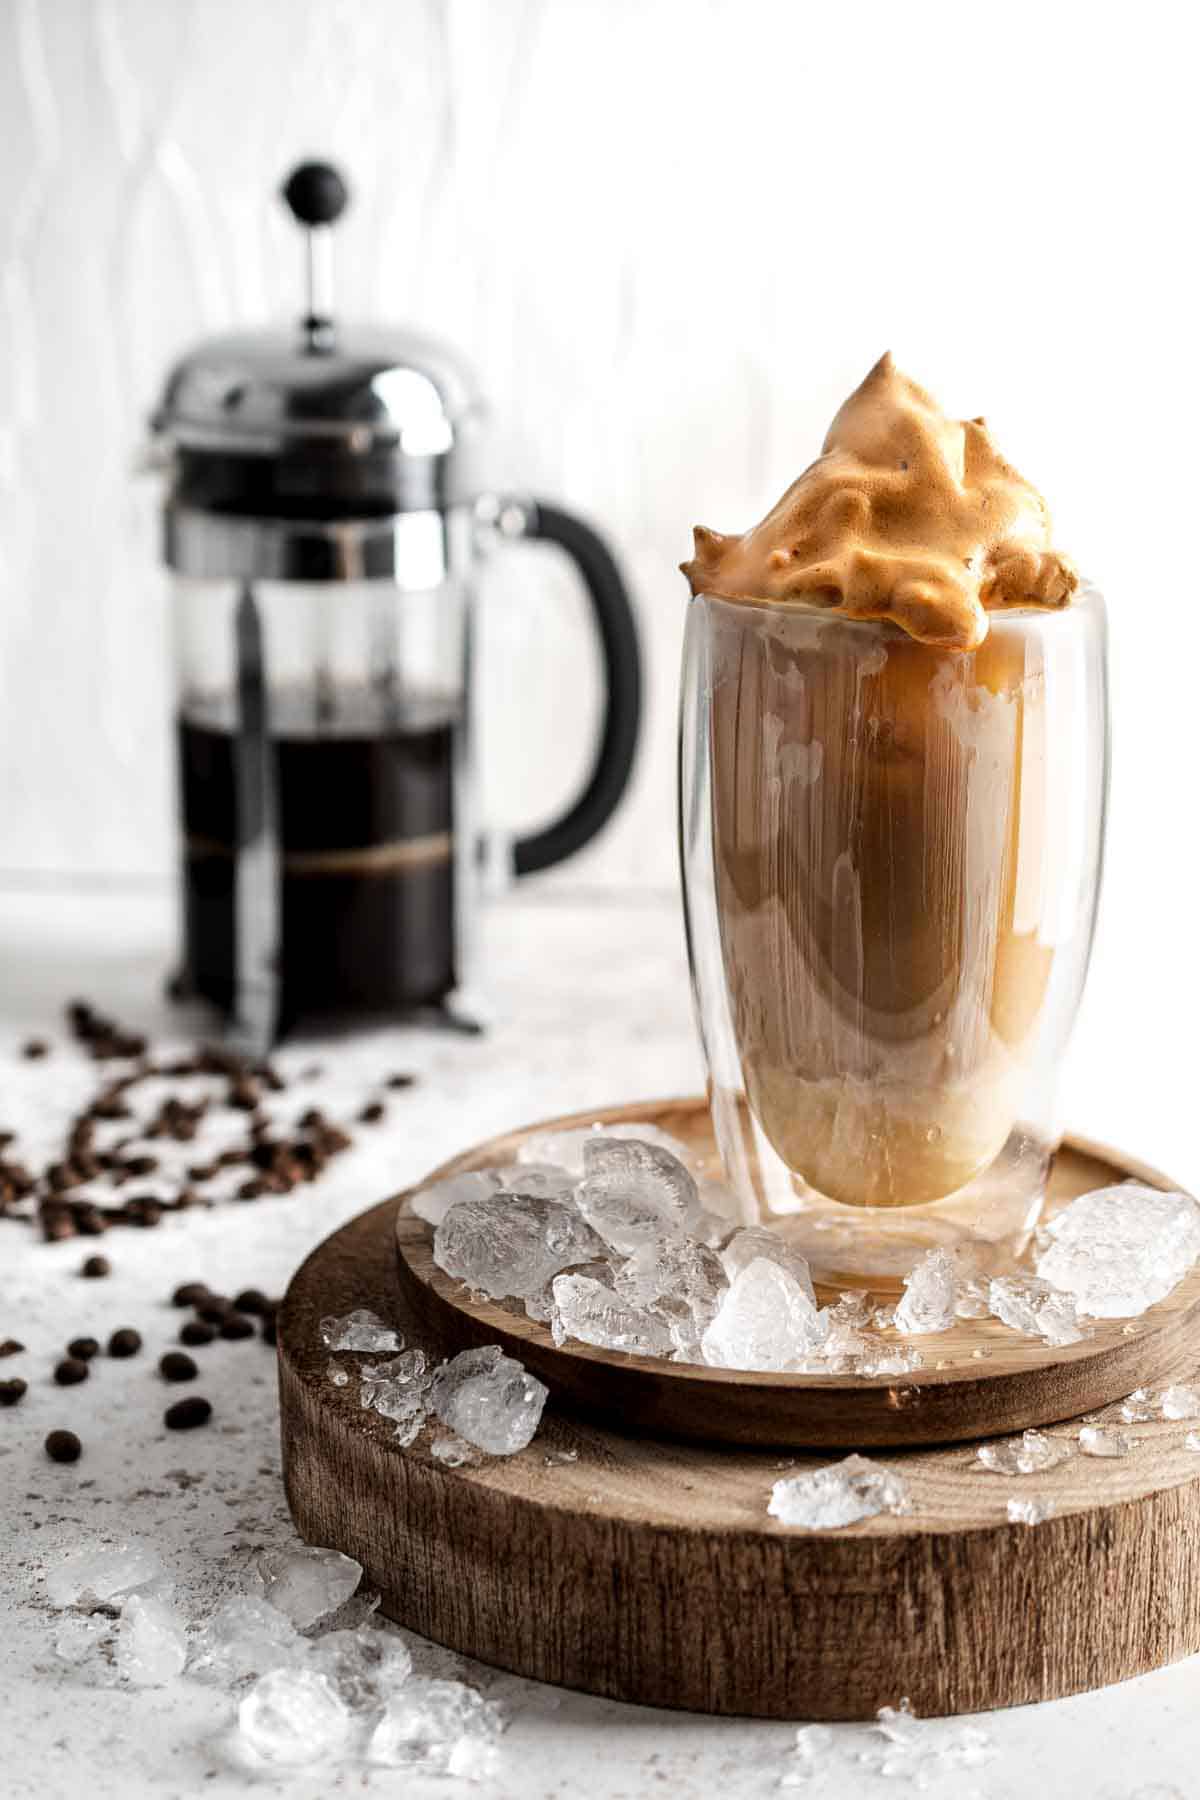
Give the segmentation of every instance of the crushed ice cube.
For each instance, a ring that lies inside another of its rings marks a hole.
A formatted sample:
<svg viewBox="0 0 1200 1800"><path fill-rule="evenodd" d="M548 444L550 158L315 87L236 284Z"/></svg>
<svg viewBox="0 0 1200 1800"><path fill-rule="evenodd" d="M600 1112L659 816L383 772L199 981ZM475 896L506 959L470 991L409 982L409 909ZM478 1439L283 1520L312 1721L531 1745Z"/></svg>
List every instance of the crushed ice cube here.
<svg viewBox="0 0 1200 1800"><path fill-rule="evenodd" d="M785 1271L815 1306L815 1297L809 1265L806 1259L776 1231L767 1227L745 1227L734 1232L721 1252L721 1261L730 1284L753 1261L762 1259L772 1262Z"/></svg>
<svg viewBox="0 0 1200 1800"><path fill-rule="evenodd" d="M392 1421L397 1425L396 1437L403 1443L411 1443L419 1433L426 1419L431 1378L426 1355L421 1349L413 1348L384 1363L367 1365L362 1370L359 1404Z"/></svg>
<svg viewBox="0 0 1200 1800"><path fill-rule="evenodd" d="M1121 1404L1120 1411L1122 1419L1127 1423L1136 1423L1150 1421L1154 1416L1154 1404L1150 1392L1144 1388L1137 1388Z"/></svg>
<svg viewBox="0 0 1200 1800"><path fill-rule="evenodd" d="M737 1274L700 1343L704 1360L714 1366L745 1370L781 1371L790 1369L820 1351L829 1334L828 1315L819 1312L803 1288L777 1263L757 1257Z"/></svg>
<svg viewBox="0 0 1200 1800"><path fill-rule="evenodd" d="M358 1309L342 1317L329 1316L321 1319L319 1329L322 1343L333 1352L345 1351L382 1353L399 1351L403 1345L398 1333L376 1314L368 1309Z"/></svg>
<svg viewBox="0 0 1200 1800"><path fill-rule="evenodd" d="M847 1526L885 1511L898 1514L908 1510L909 1502L903 1482L889 1468L858 1455L849 1455L844 1461L780 1480L773 1485L767 1513L789 1526L813 1530Z"/></svg>
<svg viewBox="0 0 1200 1800"><path fill-rule="evenodd" d="M1136 1441L1127 1434L1117 1431L1094 1426L1083 1426L1079 1433L1079 1445L1082 1452L1089 1457L1118 1458L1129 1455L1136 1446Z"/></svg>
<svg viewBox="0 0 1200 1800"><path fill-rule="evenodd" d="M111 1636L113 1628L109 1618L92 1615L83 1616L73 1615L64 1620L54 1640L54 1654L64 1662L75 1666L86 1660L105 1638Z"/></svg>
<svg viewBox="0 0 1200 1800"><path fill-rule="evenodd" d="M657 1239L639 1247L616 1271L612 1282L617 1293L636 1307L654 1311L665 1321L677 1352L698 1361L700 1337L712 1319L720 1299L728 1284L721 1259L710 1249L690 1237Z"/></svg>
<svg viewBox="0 0 1200 1800"><path fill-rule="evenodd" d="M504 1355L498 1344L460 1353L437 1370L430 1391L430 1406L440 1421L468 1442L492 1455L512 1455L530 1443L539 1425L548 1390L517 1361Z"/></svg>
<svg viewBox="0 0 1200 1800"><path fill-rule="evenodd" d="M504 1722L499 1709L466 1684L447 1680L414 1680L389 1702L370 1739L367 1752L368 1760L392 1767L406 1767L417 1773L477 1778L489 1770Z"/></svg>
<svg viewBox="0 0 1200 1800"><path fill-rule="evenodd" d="M1070 1453L1069 1448L1037 1430L1026 1430L1020 1438L980 1445L977 1451L977 1459L980 1466L997 1473L1008 1475L1026 1475L1046 1470L1065 1460Z"/></svg>
<svg viewBox="0 0 1200 1800"><path fill-rule="evenodd" d="M481 1199L459 1202L448 1211L434 1234L434 1259L447 1273L492 1298L535 1296L561 1270L593 1260L604 1253L604 1243L576 1211L558 1200L499 1193Z"/></svg>
<svg viewBox="0 0 1200 1800"><path fill-rule="evenodd" d="M1084 1194L1049 1221L1045 1229L1050 1242L1037 1261L1038 1274L1058 1288L1073 1294L1080 1314L1104 1318L1137 1316L1171 1292L1200 1257L1200 1205L1184 1193L1162 1191L1131 1182Z"/></svg>
<svg viewBox="0 0 1200 1800"><path fill-rule="evenodd" d="M236 1595L226 1599L196 1635L190 1673L200 1678L228 1687L248 1677L257 1677L301 1662L307 1651L307 1643L284 1613L252 1595Z"/></svg>
<svg viewBox="0 0 1200 1800"><path fill-rule="evenodd" d="M585 1173L585 1149L601 1137L616 1139L633 1139L658 1147L686 1164L688 1153L686 1145L650 1122L563 1129L535 1134L524 1141L516 1153L520 1164L546 1164L565 1169L577 1179Z"/></svg>
<svg viewBox="0 0 1200 1800"><path fill-rule="evenodd" d="M1042 1523L1054 1513L1054 1502L1045 1498L1014 1498L1008 1499L1006 1511L1009 1522L1033 1526Z"/></svg>
<svg viewBox="0 0 1200 1800"><path fill-rule="evenodd" d="M331 1359L327 1365L326 1374L327 1380L336 1387L343 1387L349 1385L350 1375L344 1366Z"/></svg>
<svg viewBox="0 0 1200 1800"><path fill-rule="evenodd" d="M395 1634L373 1626L329 1632L312 1645L308 1661L310 1668L327 1679L336 1694L353 1711L358 1712L383 1706L396 1691L405 1685L412 1673L412 1657L405 1643Z"/></svg>
<svg viewBox="0 0 1200 1800"><path fill-rule="evenodd" d="M448 1467L454 1468L477 1465L482 1459L480 1452L461 1438L454 1434L435 1438L430 1445L430 1454Z"/></svg>
<svg viewBox="0 0 1200 1800"><path fill-rule="evenodd" d="M185 1627L174 1608L158 1596L133 1593L124 1604L117 1634L116 1659L120 1677L131 1685L141 1687L162 1687L180 1674L187 1659L187 1636Z"/></svg>
<svg viewBox="0 0 1200 1800"><path fill-rule="evenodd" d="M494 1172L498 1178L500 1191L518 1196L569 1201L573 1196L579 1177L564 1167L548 1163L518 1163L498 1167Z"/></svg>
<svg viewBox="0 0 1200 1800"><path fill-rule="evenodd" d="M1079 1325L1074 1300L1070 1295L1058 1291L1045 1279L1023 1276L993 1277L988 1287L989 1307L992 1314L1012 1329L1025 1335L1040 1337L1049 1345L1065 1346L1082 1340L1087 1334Z"/></svg>
<svg viewBox="0 0 1200 1800"><path fill-rule="evenodd" d="M557 1342L570 1337L595 1346L645 1356L666 1357L672 1349L671 1335L666 1323L647 1310L633 1306L604 1283L591 1276L564 1273L556 1277L553 1284L555 1311L553 1323Z"/></svg>
<svg viewBox="0 0 1200 1800"><path fill-rule="evenodd" d="M591 1138L584 1146L585 1176L576 1190L576 1203L583 1216L606 1243L629 1255L645 1242L686 1233L700 1210L696 1182L679 1158L659 1145L630 1137L600 1136Z"/></svg>
<svg viewBox="0 0 1200 1800"><path fill-rule="evenodd" d="M1192 1431L1187 1433L1184 1442L1184 1448L1192 1452L1196 1452L1200 1451L1200 1432Z"/></svg>
<svg viewBox="0 0 1200 1800"><path fill-rule="evenodd" d="M47 1573L46 1586L51 1604L57 1607L104 1602L154 1581L162 1572L161 1558L147 1546L134 1543L125 1543L114 1547L82 1549L74 1552Z"/></svg>
<svg viewBox="0 0 1200 1800"><path fill-rule="evenodd" d="M326 1759L344 1749L352 1730L353 1714L325 1676L312 1670L280 1668L259 1678L238 1706L238 1722L243 1741L264 1761L285 1766L301 1766Z"/></svg>
<svg viewBox="0 0 1200 1800"><path fill-rule="evenodd" d="M839 1294L838 1301L829 1309L830 1327L863 1332L871 1322L873 1306L870 1294L862 1290L848 1290Z"/></svg>
<svg viewBox="0 0 1200 1800"><path fill-rule="evenodd" d="M259 1570L264 1580L266 1601L302 1631L334 1611L356 1591L362 1576L362 1567L356 1560L333 1549L305 1546L296 1549L268 1552L259 1559Z"/></svg>
<svg viewBox="0 0 1200 1800"><path fill-rule="evenodd" d="M1200 1390L1194 1387L1180 1384L1173 1384L1164 1389L1159 1398L1159 1405L1162 1417L1168 1420L1192 1419L1200 1415Z"/></svg>
<svg viewBox="0 0 1200 1800"><path fill-rule="evenodd" d="M955 1313L957 1318L968 1320L980 1319L989 1316L988 1281L972 1276L961 1282L956 1296Z"/></svg>
<svg viewBox="0 0 1200 1800"><path fill-rule="evenodd" d="M821 1760L833 1746L833 1733L830 1727L818 1724L797 1727L790 1765L781 1778L779 1785L783 1788L806 1785L810 1782Z"/></svg>
<svg viewBox="0 0 1200 1800"><path fill-rule="evenodd" d="M901 1334L924 1335L940 1333L950 1328L955 1321L959 1276L957 1260L949 1251L936 1248L926 1252L904 1279L904 1292L896 1308L894 1326Z"/></svg>
<svg viewBox="0 0 1200 1800"><path fill-rule="evenodd" d="M911 1707L910 1701L906 1697L901 1699L898 1707L886 1706L877 1709L875 1729L890 1742L898 1745L915 1746L920 1742L922 1728Z"/></svg>
<svg viewBox="0 0 1200 1800"><path fill-rule="evenodd" d="M418 1217L437 1228L451 1208L459 1203L487 1197L499 1191L503 1184L499 1169L490 1168L462 1172L426 1186L417 1191L409 1201L410 1210Z"/></svg>

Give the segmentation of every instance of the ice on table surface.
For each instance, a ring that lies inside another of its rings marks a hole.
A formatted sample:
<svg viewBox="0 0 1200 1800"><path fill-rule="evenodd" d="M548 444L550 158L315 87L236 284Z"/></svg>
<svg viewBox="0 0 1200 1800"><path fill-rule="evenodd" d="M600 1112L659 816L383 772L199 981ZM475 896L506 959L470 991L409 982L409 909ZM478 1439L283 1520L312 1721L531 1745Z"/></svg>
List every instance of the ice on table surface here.
<svg viewBox="0 0 1200 1800"><path fill-rule="evenodd" d="M670 1332L664 1321L645 1309L636 1307L618 1295L612 1287L589 1275L561 1274L553 1282L554 1313L552 1323L556 1341L561 1342L570 1337L597 1347L652 1357L667 1357L673 1347Z"/></svg>
<svg viewBox="0 0 1200 1800"><path fill-rule="evenodd" d="M446 1775L476 1779L489 1772L504 1721L499 1709L475 1690L457 1681L420 1679L412 1681L389 1701L369 1740L367 1755L370 1762L409 1769L415 1774Z"/></svg>
<svg viewBox="0 0 1200 1800"><path fill-rule="evenodd" d="M711 1249L689 1237L656 1239L641 1246L613 1272L613 1287L620 1296L639 1309L650 1309L665 1322L677 1354L700 1360L700 1337L711 1321L728 1283L721 1260Z"/></svg>
<svg viewBox="0 0 1200 1800"><path fill-rule="evenodd" d="M956 1318L972 1320L990 1316L987 1279L969 1277L960 1282L955 1305Z"/></svg>
<svg viewBox="0 0 1200 1800"><path fill-rule="evenodd" d="M449 1210L436 1230L433 1253L435 1262L451 1276L493 1299L536 1295L558 1272L590 1261L603 1254L606 1246L576 1210L559 1200L502 1193L458 1203Z"/></svg>
<svg viewBox="0 0 1200 1800"><path fill-rule="evenodd" d="M1094 1426L1083 1426L1079 1433L1079 1446L1084 1455L1105 1458L1121 1458L1130 1454L1136 1446L1136 1440L1120 1431Z"/></svg>
<svg viewBox="0 0 1200 1800"><path fill-rule="evenodd" d="M343 1387L349 1385L350 1379L350 1374L344 1366L331 1359L328 1363L326 1369L326 1379L336 1387Z"/></svg>
<svg viewBox="0 0 1200 1800"><path fill-rule="evenodd" d="M977 1460L980 1466L996 1473L1007 1475L1027 1475L1047 1470L1064 1461L1070 1454L1070 1448L1034 1428L1023 1432L1019 1438L981 1444L977 1451Z"/></svg>
<svg viewBox="0 0 1200 1800"><path fill-rule="evenodd" d="M1200 1390L1192 1386L1180 1384L1173 1384L1164 1389L1159 1398L1159 1407L1163 1418L1169 1420L1179 1420L1190 1419L1200 1416Z"/></svg>
<svg viewBox="0 0 1200 1800"><path fill-rule="evenodd" d="M306 1655L308 1643L285 1614L257 1596L239 1594L224 1600L195 1636L190 1674L229 1687L249 1677L263 1676L278 1668L296 1665Z"/></svg>
<svg viewBox="0 0 1200 1800"><path fill-rule="evenodd" d="M1184 1441L1184 1448L1191 1452L1200 1452L1200 1432L1192 1431L1187 1434Z"/></svg>
<svg viewBox="0 0 1200 1800"><path fill-rule="evenodd" d="M797 1728L789 1766L781 1777L779 1785L784 1788L809 1784L822 1761L833 1747L834 1737L831 1727L814 1723Z"/></svg>
<svg viewBox="0 0 1200 1800"><path fill-rule="evenodd" d="M258 1566L264 1582L264 1598L301 1632L333 1612L356 1591L362 1576L362 1567L356 1560L333 1549L305 1546L294 1549L269 1552L260 1557Z"/></svg>
<svg viewBox="0 0 1200 1800"><path fill-rule="evenodd" d="M906 1698L896 1707L882 1707L876 1715L875 1730L884 1741L880 1750L862 1759L883 1777L900 1777L913 1787L921 1790L945 1771L982 1766L996 1757L996 1746L989 1732L975 1725L918 1720Z"/></svg>
<svg viewBox="0 0 1200 1800"><path fill-rule="evenodd" d="M173 1606L162 1597L134 1593L124 1602L116 1642L116 1663L121 1678L131 1686L156 1687L165 1685L180 1675L187 1659L188 1649L186 1626Z"/></svg>
<svg viewBox="0 0 1200 1800"><path fill-rule="evenodd" d="M677 1157L659 1145L632 1138L607 1135L591 1138L584 1146L585 1175L575 1191L575 1202L585 1219L608 1245L628 1255L647 1242L688 1232L701 1210L695 1179Z"/></svg>
<svg viewBox="0 0 1200 1800"><path fill-rule="evenodd" d="M1099 1318L1136 1317L1172 1291L1200 1257L1200 1205L1182 1192L1164 1192L1132 1182L1083 1194L1047 1223L1044 1234L1050 1241L1037 1260L1037 1271L1043 1279L1074 1296L1080 1314Z"/></svg>
<svg viewBox="0 0 1200 1800"><path fill-rule="evenodd" d="M311 1646L307 1664L312 1671L325 1677L342 1702L355 1713L382 1707L412 1677L412 1654L399 1636L375 1626L354 1629L328 1632Z"/></svg>
<svg viewBox="0 0 1200 1800"><path fill-rule="evenodd" d="M70 1615L62 1623L54 1639L54 1653L62 1661L71 1665L78 1665L86 1660L114 1630L113 1622L108 1617L91 1615Z"/></svg>
<svg viewBox="0 0 1200 1800"><path fill-rule="evenodd" d="M124 1543L113 1547L88 1547L74 1551L46 1572L46 1586L51 1605L61 1607L107 1601L150 1583L162 1574L162 1562L157 1553L144 1544Z"/></svg>
<svg viewBox="0 0 1200 1800"><path fill-rule="evenodd" d="M456 1435L452 1434L435 1438L430 1445L430 1454L447 1467L454 1468L476 1465L482 1461L481 1453L474 1447Z"/></svg>
<svg viewBox="0 0 1200 1800"><path fill-rule="evenodd" d="M1023 1498L1013 1497L1008 1500L1006 1509L1009 1522L1032 1526L1042 1523L1054 1513L1054 1503L1048 1498Z"/></svg>
<svg viewBox="0 0 1200 1800"><path fill-rule="evenodd" d="M806 1259L776 1231L767 1227L745 1227L735 1231L722 1250L720 1259L730 1284L754 1261L762 1259L776 1264L804 1291L809 1301L815 1305L815 1297L809 1265Z"/></svg>
<svg viewBox="0 0 1200 1800"><path fill-rule="evenodd" d="M741 1270L722 1299L715 1316L702 1338L702 1354L709 1365L741 1370L786 1371L819 1353L829 1334L828 1316L818 1311L806 1291L778 1263L757 1257Z"/></svg>
<svg viewBox="0 0 1200 1800"><path fill-rule="evenodd" d="M353 1714L324 1675L305 1668L279 1668L259 1678L238 1705L238 1724L243 1742L264 1762L295 1768L318 1762L340 1753L347 1745L353 1728Z"/></svg>
<svg viewBox="0 0 1200 1800"><path fill-rule="evenodd" d="M564 1169L577 1179L585 1173L585 1148L601 1137L613 1139L634 1139L658 1147L686 1164L688 1155L687 1145L649 1122L597 1125L581 1128L568 1128L535 1134L526 1139L516 1153L521 1165L540 1164Z"/></svg>
<svg viewBox="0 0 1200 1800"><path fill-rule="evenodd" d="M1059 1291L1044 1278L1016 1275L992 1278L988 1286L989 1311L1012 1329L1024 1335L1039 1337L1050 1346L1065 1346L1081 1341L1089 1334L1079 1323L1075 1300L1070 1294Z"/></svg>
<svg viewBox="0 0 1200 1800"><path fill-rule="evenodd" d="M905 1277L903 1294L895 1310L894 1328L904 1335L924 1335L941 1333L951 1328L955 1321L959 1282L959 1265L953 1254L943 1249L935 1248L926 1253Z"/></svg>
<svg viewBox="0 0 1200 1800"><path fill-rule="evenodd" d="M399 1351L404 1345L398 1333L370 1309L358 1309L342 1317L329 1316L321 1319L319 1329L322 1343L333 1352L372 1352L378 1354Z"/></svg>
<svg viewBox="0 0 1200 1800"><path fill-rule="evenodd" d="M521 1450L534 1438L549 1391L515 1359L505 1356L498 1344L461 1352L436 1371L430 1389L430 1407L441 1422L469 1443L493 1455L511 1455Z"/></svg>
<svg viewBox="0 0 1200 1800"><path fill-rule="evenodd" d="M1155 1410L1153 1399L1148 1389L1138 1387L1120 1405L1121 1418L1127 1423L1145 1422L1153 1419Z"/></svg>
<svg viewBox="0 0 1200 1800"><path fill-rule="evenodd" d="M837 1463L776 1481L772 1489L767 1513L785 1525L813 1530L843 1527L884 1512L903 1513L910 1508L904 1483L891 1469L854 1453Z"/></svg>

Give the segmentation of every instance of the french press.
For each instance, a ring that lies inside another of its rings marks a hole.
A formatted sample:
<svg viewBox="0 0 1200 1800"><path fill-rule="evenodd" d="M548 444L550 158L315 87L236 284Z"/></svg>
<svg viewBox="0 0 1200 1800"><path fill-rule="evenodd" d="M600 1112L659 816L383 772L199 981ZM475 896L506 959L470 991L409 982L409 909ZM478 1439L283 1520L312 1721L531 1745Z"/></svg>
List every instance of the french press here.
<svg viewBox="0 0 1200 1800"><path fill-rule="evenodd" d="M166 460L165 560L172 574L176 637L176 703L182 815L183 990L217 1004L245 1042L264 1048L298 1018L335 1013L434 1013L461 1020L483 856L473 797L470 701L472 600L482 555L506 534L556 542L573 558L585 585L601 644L605 689L601 728L586 786L556 822L512 845L512 872L526 875L565 859L600 831L624 792L633 765L640 712L641 669L629 595L609 548L588 524L548 503L503 498L483 478L484 406L460 364L439 343L405 331L348 329L333 318L329 293L330 230L348 202L344 180L331 166L309 162L292 171L282 194L305 235L308 307L297 328L206 339L173 367L153 423Z"/></svg>

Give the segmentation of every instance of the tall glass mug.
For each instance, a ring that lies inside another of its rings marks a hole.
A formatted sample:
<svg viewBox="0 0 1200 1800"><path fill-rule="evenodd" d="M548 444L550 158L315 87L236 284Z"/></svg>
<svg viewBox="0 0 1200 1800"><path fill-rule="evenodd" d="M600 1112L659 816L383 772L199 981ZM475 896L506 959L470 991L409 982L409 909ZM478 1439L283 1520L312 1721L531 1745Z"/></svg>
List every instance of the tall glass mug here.
<svg viewBox="0 0 1200 1800"><path fill-rule="evenodd" d="M994 611L981 648L965 655L918 644L893 624L855 621L814 607L696 597L689 606L682 683L680 762L681 849L691 972L717 1140L745 1217L780 1223L827 1278L897 1275L932 1244L973 1241L983 1265L1033 1227L1058 1139L1057 1076L1082 991L1092 942L1102 857L1108 757L1105 611L1101 595L1085 589L1067 609Z"/></svg>

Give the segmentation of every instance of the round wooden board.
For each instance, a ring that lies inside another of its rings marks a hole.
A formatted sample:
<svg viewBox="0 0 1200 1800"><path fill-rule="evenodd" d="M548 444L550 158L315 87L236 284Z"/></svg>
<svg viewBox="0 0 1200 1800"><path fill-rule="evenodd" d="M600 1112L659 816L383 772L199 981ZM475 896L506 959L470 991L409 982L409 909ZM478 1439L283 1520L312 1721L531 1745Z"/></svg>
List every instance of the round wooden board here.
<svg viewBox="0 0 1200 1800"><path fill-rule="evenodd" d="M1190 1351L1200 1360L1200 1267L1164 1300L1133 1322L1100 1321L1085 1342L1063 1348L1020 1336L993 1319L960 1322L947 1333L915 1340L925 1363L914 1375L869 1378L728 1371L608 1352L572 1340L557 1347L547 1327L477 1297L433 1263L431 1227L412 1212L402 1196L396 1215L399 1276L406 1300L426 1331L455 1349L497 1342L534 1372L563 1402L629 1428L713 1443L847 1449L963 1441L1072 1418L1157 1381ZM648 1121L682 1141L700 1164L717 1162L706 1101L696 1098L628 1106L555 1119L484 1142L433 1173L430 1182L464 1170L512 1163L522 1143L537 1132ZM1048 1215L1083 1192L1135 1176L1162 1189L1173 1186L1161 1173L1103 1147L1068 1138L1054 1161L1046 1209Z"/></svg>
<svg viewBox="0 0 1200 1800"><path fill-rule="evenodd" d="M364 1305L391 1318L412 1343L424 1333L396 1279L393 1200L363 1214L321 1245L294 1276L278 1321L284 1471L289 1505L304 1538L355 1555L391 1617L439 1642L513 1672L627 1701L770 1718L864 1719L906 1694L921 1716L968 1712L1056 1697L1128 1677L1200 1649L1200 1456L1185 1447L1188 1423L1135 1425L1136 1451L1111 1462L1078 1454L1041 1476L1005 1478L980 1469L968 1446L887 1455L907 1485L912 1511L818 1534L784 1528L766 1514L772 1482L825 1460L626 1436L548 1405L538 1437L518 1456L452 1470L431 1456L427 1437L401 1449L389 1422L359 1406L356 1383L334 1388L317 1323ZM1009 1496L1049 1498L1056 1513L1033 1529L1007 1522ZM1195 1379L1196 1357L1185 1354L1163 1377ZM1053 1437L1074 1445L1076 1425L1052 1427Z"/></svg>

